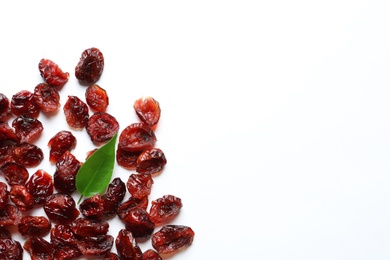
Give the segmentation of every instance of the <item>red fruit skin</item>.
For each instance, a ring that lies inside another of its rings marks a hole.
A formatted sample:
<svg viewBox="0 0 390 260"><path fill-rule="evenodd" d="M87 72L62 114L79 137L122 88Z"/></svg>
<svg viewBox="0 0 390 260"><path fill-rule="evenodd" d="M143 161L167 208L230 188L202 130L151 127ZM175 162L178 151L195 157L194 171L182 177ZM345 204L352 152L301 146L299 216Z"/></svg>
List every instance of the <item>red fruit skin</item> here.
<svg viewBox="0 0 390 260"><path fill-rule="evenodd" d="M161 113L161 109L158 101L151 97L144 97L146 98L141 98L135 101L133 108L134 108L136 113L142 122L146 123L148 126L152 128L157 125L158 122L160 118Z"/></svg>
<svg viewBox="0 0 390 260"><path fill-rule="evenodd" d="M153 234L152 239L152 245L155 250L160 254L170 254L174 253L183 248L187 247L191 245L193 241L195 233L190 227L179 225L167 225L162 227L159 231Z"/></svg>
<svg viewBox="0 0 390 260"><path fill-rule="evenodd" d="M93 84L98 81L103 71L104 67L104 58L102 52L97 48L94 47L84 50L77 65L75 69L75 74L76 78L81 82L79 83L88 84Z"/></svg>
<svg viewBox="0 0 390 260"><path fill-rule="evenodd" d="M69 77L69 73L67 72L63 72L56 63L48 59L41 59L38 65L38 68L42 77L45 81L45 82L51 86L56 87L61 87L68 81Z"/></svg>

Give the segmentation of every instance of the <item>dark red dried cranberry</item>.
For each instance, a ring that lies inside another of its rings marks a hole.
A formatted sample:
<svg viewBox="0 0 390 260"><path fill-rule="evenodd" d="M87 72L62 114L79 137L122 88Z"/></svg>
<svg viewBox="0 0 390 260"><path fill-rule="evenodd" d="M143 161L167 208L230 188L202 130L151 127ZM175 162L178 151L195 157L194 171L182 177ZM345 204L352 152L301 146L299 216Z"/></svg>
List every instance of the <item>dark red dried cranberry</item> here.
<svg viewBox="0 0 390 260"><path fill-rule="evenodd" d="M21 185L15 185L13 186L12 186L9 194L10 200L17 206L20 211L27 211L31 210L34 206L34 197L31 195L26 187Z"/></svg>
<svg viewBox="0 0 390 260"><path fill-rule="evenodd" d="M120 230L117 237L115 241L117 252L121 259L126 260L131 260L129 259L138 260L142 260L142 252L131 232L125 229L121 229L123 230Z"/></svg>
<svg viewBox="0 0 390 260"><path fill-rule="evenodd" d="M65 246L63 246L55 250L54 257L55 260L73 260L77 259L81 256L82 256L81 252L75 247Z"/></svg>
<svg viewBox="0 0 390 260"><path fill-rule="evenodd" d="M146 250L143 254L143 256L142 260L163 260L161 256L155 251L151 249Z"/></svg>
<svg viewBox="0 0 390 260"><path fill-rule="evenodd" d="M19 241L14 240L11 238L3 238L5 239L0 239L0 247L1 259L8 260L22 260L23 258L23 249Z"/></svg>
<svg viewBox="0 0 390 260"><path fill-rule="evenodd" d="M53 176L54 186L58 192L63 193L67 193L69 194L76 190L76 176L82 164L79 160L77 160L75 156L68 151L66 151L58 160L56 163L56 170Z"/></svg>
<svg viewBox="0 0 390 260"><path fill-rule="evenodd" d="M88 218L95 219L101 219L103 215L104 208L104 204L103 200L99 194L97 194L93 196L86 199L80 204L79 208L82 215Z"/></svg>
<svg viewBox="0 0 390 260"><path fill-rule="evenodd" d="M109 104L109 99L105 90L98 85L94 84L89 86L86 90L85 94L86 102L93 111L100 112L105 112Z"/></svg>
<svg viewBox="0 0 390 260"><path fill-rule="evenodd" d="M15 129L15 133L18 138L19 138L21 143L25 142L30 143L36 140L41 134L43 130L43 126L41 122L38 119L30 117L18 116L18 117L14 119L12 123L12 127Z"/></svg>
<svg viewBox="0 0 390 260"><path fill-rule="evenodd" d="M7 122L4 122L0 121L0 144L1 144L6 141L10 141L18 143L20 141L15 132L13 128L11 128Z"/></svg>
<svg viewBox="0 0 390 260"><path fill-rule="evenodd" d="M70 151L76 147L77 141L74 135L69 131L68 131L62 130L64 131L60 131L56 134L49 140L48 145L50 148L50 152L49 161L53 163L56 163L59 158L67 151Z"/></svg>
<svg viewBox="0 0 390 260"><path fill-rule="evenodd" d="M172 195L165 195L161 198L159 198L153 201L149 212L150 219L157 225L158 225L171 219L178 215L183 205L182 204L181 199Z"/></svg>
<svg viewBox="0 0 390 260"><path fill-rule="evenodd" d="M155 225L150 219L148 214L145 209L137 208L133 208L135 209L131 209L128 213L122 220L124 223L127 230L131 231L131 232L135 238L139 238L146 239L150 237L154 230L155 226Z"/></svg>
<svg viewBox="0 0 390 260"><path fill-rule="evenodd" d="M155 250L160 254L170 254L175 252L183 248L187 247L191 245L193 241L195 233L190 227L179 225L167 225L162 227L159 231L153 234L152 239L152 245Z"/></svg>
<svg viewBox="0 0 390 260"><path fill-rule="evenodd" d="M69 126L75 129L81 129L85 127L88 121L89 116L89 112L87 104L82 101L82 100L75 96L68 96L68 99L63 108L65 116L65 118Z"/></svg>
<svg viewBox="0 0 390 260"><path fill-rule="evenodd" d="M153 182L153 180L150 174L131 174L128 179L127 184L127 188L132 197L140 199L146 196L150 195Z"/></svg>
<svg viewBox="0 0 390 260"><path fill-rule="evenodd" d="M0 210L2 210L8 203L9 197L9 193L8 188L5 182L0 182Z"/></svg>
<svg viewBox="0 0 390 260"><path fill-rule="evenodd" d="M152 128L153 127L157 124L160 118L161 111L158 100L157 102L153 97L143 97L145 98L140 98L136 100L133 106L135 110L136 113L142 122L143 122Z"/></svg>
<svg viewBox="0 0 390 260"><path fill-rule="evenodd" d="M111 139L119 130L119 124L115 117L105 112L96 112L89 118L86 127L87 132L93 142L99 143L101 142L105 142Z"/></svg>
<svg viewBox="0 0 390 260"><path fill-rule="evenodd" d="M65 246L76 248L77 241L77 237L76 236L71 229L71 225L67 225L57 224L51 229L50 234L50 239L51 243L56 250Z"/></svg>
<svg viewBox="0 0 390 260"><path fill-rule="evenodd" d="M150 127L143 123L133 123L125 128L121 133L119 137L119 141L118 144L121 149L128 151L141 151L152 148L156 144L157 139L153 131Z"/></svg>
<svg viewBox="0 0 390 260"><path fill-rule="evenodd" d="M130 170L134 170L136 167L136 162L139 156L142 152L143 151L130 152L132 151L127 151L123 149L118 146L116 153L116 160L118 164L126 169Z"/></svg>
<svg viewBox="0 0 390 260"><path fill-rule="evenodd" d="M33 93L27 90L22 90L12 96L11 103L11 110L14 115L18 116L22 115L24 116L36 118L38 117L40 112L40 108L39 107L35 101Z"/></svg>
<svg viewBox="0 0 390 260"><path fill-rule="evenodd" d="M112 180L110 184L109 184L105 193L102 197L104 208L103 215L106 217L110 217L115 215L117 211L118 207L122 201L125 195L126 191L126 186L124 182L118 177Z"/></svg>
<svg viewBox="0 0 390 260"><path fill-rule="evenodd" d="M79 236L84 237L94 237L104 235L106 235L108 231L109 227L109 223L105 221L100 220L96 220L85 218L77 218L73 223L71 228L74 233Z"/></svg>
<svg viewBox="0 0 390 260"><path fill-rule="evenodd" d="M54 190L52 176L45 171L41 169L40 169L35 172L35 173L31 175L30 179L26 182L26 187L32 196L33 196L35 204L43 204L48 196L52 195Z"/></svg>
<svg viewBox="0 0 390 260"><path fill-rule="evenodd" d="M14 144L6 144L2 143L1 138L1 133L0 136L0 167L4 166L6 163L10 162L14 162L12 155L14 146ZM0 127L1 129L1 125Z"/></svg>
<svg viewBox="0 0 390 260"><path fill-rule="evenodd" d="M12 238L12 234L11 233L7 228L0 226L0 240L3 239L7 239Z"/></svg>
<svg viewBox="0 0 390 260"><path fill-rule="evenodd" d="M109 235L102 235L104 236L95 237L83 238L78 241L77 246L80 252L84 255L90 255L99 256L106 255L111 249L114 243L114 239L113 236Z"/></svg>
<svg viewBox="0 0 390 260"><path fill-rule="evenodd" d="M136 164L136 170L138 173L149 174L155 174L161 172L165 165L166 165L167 161L165 156L161 149L157 148L154 148L143 151L137 159Z"/></svg>
<svg viewBox="0 0 390 260"><path fill-rule="evenodd" d="M23 236L41 236L41 237L45 236L49 233L51 228L51 224L49 220L46 217L42 216L23 216L20 221L18 225L18 229L19 233Z"/></svg>
<svg viewBox="0 0 390 260"><path fill-rule="evenodd" d="M84 50L77 65L75 69L75 76L81 83L86 84L92 84L96 82L100 77L103 71L104 67L104 58L102 52L97 48L93 47L88 49Z"/></svg>
<svg viewBox="0 0 390 260"><path fill-rule="evenodd" d="M54 250L51 244L43 238L42 237L32 236L27 239L22 247L30 254L31 258L31 259L38 260L50 260L54 259Z"/></svg>
<svg viewBox="0 0 390 260"><path fill-rule="evenodd" d="M27 169L23 166L14 162L8 162L1 166L0 171L4 176L8 184L12 186L13 185L24 185L29 177L29 173Z"/></svg>
<svg viewBox="0 0 390 260"><path fill-rule="evenodd" d="M12 155L15 162L26 167L35 167L39 165L43 159L44 157L43 151L37 146L33 144L27 143L22 143L14 146L13 153Z"/></svg>
<svg viewBox="0 0 390 260"><path fill-rule="evenodd" d="M66 194L57 193L50 196L46 198L44 205L44 210L49 219L53 222L61 224L68 224L72 222L79 216L79 212L76 207L76 203L70 195Z"/></svg>
<svg viewBox="0 0 390 260"><path fill-rule="evenodd" d="M105 256L104 257L102 260L121 260L121 258L116 254L111 252L109 253Z"/></svg>
<svg viewBox="0 0 390 260"><path fill-rule="evenodd" d="M21 212L20 211L15 205L11 204L7 204L1 211L0 209L0 226L16 226L19 222L22 216Z"/></svg>
<svg viewBox="0 0 390 260"><path fill-rule="evenodd" d="M0 121L5 120L6 120L9 115L11 111L10 106L10 102L7 96L1 93L0 94Z"/></svg>
<svg viewBox="0 0 390 260"><path fill-rule="evenodd" d="M117 210L117 214L120 219L123 220L130 211L131 210L135 208L140 208L146 210L148 205L148 197L146 196L140 199L139 199L132 197L131 197L127 200L121 204L119 206Z"/></svg>
<svg viewBox="0 0 390 260"><path fill-rule="evenodd" d="M59 93L56 88L51 87L49 84L45 83L39 83L34 89L34 98L36 103L44 113L49 113L56 112L60 107L61 106L60 101L60 97Z"/></svg>
<svg viewBox="0 0 390 260"><path fill-rule="evenodd" d="M47 83L51 86L56 87L61 87L67 82L69 77L69 73L67 72L63 72L56 63L48 59L41 59L38 66L40 73L42 77L45 81Z"/></svg>

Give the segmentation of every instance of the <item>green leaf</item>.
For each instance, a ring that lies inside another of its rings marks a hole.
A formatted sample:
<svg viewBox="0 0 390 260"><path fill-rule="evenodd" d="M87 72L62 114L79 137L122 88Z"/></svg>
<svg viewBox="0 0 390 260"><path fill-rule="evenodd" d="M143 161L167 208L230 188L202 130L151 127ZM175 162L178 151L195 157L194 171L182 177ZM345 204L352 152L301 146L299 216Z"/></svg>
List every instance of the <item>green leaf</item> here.
<svg viewBox="0 0 390 260"><path fill-rule="evenodd" d="M76 176L76 187L82 196L80 198L79 203L83 196L90 197L94 195L103 193L106 189L111 179L115 161L115 149L117 134L115 134L111 139L111 140L96 151L87 159L79 170Z"/></svg>

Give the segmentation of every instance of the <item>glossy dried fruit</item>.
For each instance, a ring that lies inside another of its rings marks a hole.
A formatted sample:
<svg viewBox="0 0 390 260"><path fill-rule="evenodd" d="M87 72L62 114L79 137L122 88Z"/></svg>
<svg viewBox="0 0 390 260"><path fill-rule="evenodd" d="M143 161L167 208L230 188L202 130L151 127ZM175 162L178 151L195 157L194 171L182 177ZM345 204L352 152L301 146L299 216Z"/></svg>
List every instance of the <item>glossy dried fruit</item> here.
<svg viewBox="0 0 390 260"><path fill-rule="evenodd" d="M132 208L128 213L122 220L124 222L126 230L132 231L131 232L135 238L139 238L146 239L150 237L154 230L155 226L155 225L150 219L148 214L146 210L139 208Z"/></svg>
<svg viewBox="0 0 390 260"><path fill-rule="evenodd" d="M75 156L68 151L67 151L56 161L56 170L53 176L54 186L58 192L63 193L67 193L69 194L76 190L76 176L82 164Z"/></svg>
<svg viewBox="0 0 390 260"><path fill-rule="evenodd" d="M103 71L104 67L104 58L102 52L97 48L93 47L83 51L80 58L79 62L75 69L75 76L81 83L86 84L92 84L96 82L100 77Z"/></svg>
<svg viewBox="0 0 390 260"><path fill-rule="evenodd" d="M0 120L0 145L4 144L3 143L3 142L10 141L18 143L19 142L19 138L16 135L13 128L11 128L7 122L1 122Z"/></svg>
<svg viewBox="0 0 390 260"><path fill-rule="evenodd" d="M9 194L10 200L17 206L20 211L27 211L31 210L34 206L34 198L29 192L25 186L19 185L15 185L13 186L12 186Z"/></svg>
<svg viewBox="0 0 390 260"><path fill-rule="evenodd" d="M68 131L62 130L64 131L60 131L49 140L48 145L50 148L49 162L56 163L59 158L67 151L70 151L76 147L77 141L74 135L69 131Z"/></svg>
<svg viewBox="0 0 390 260"><path fill-rule="evenodd" d="M0 182L0 210L2 210L8 203L9 197L9 193L8 188L5 182Z"/></svg>
<svg viewBox="0 0 390 260"><path fill-rule="evenodd" d="M159 231L153 234L152 239L152 245L155 250L160 254L170 254L175 252L183 248L187 247L191 245L193 241L195 233L190 227L179 225L167 225L162 227Z"/></svg>
<svg viewBox="0 0 390 260"><path fill-rule="evenodd" d="M105 112L109 104L109 99L106 90L102 88L98 85L94 84L89 86L86 90L85 94L86 102L93 111L100 112Z"/></svg>
<svg viewBox="0 0 390 260"><path fill-rule="evenodd" d="M2 93L0 93L0 121L2 121L6 119L9 115L11 112L10 106L10 102L7 96Z"/></svg>
<svg viewBox="0 0 390 260"><path fill-rule="evenodd" d="M136 170L138 173L147 174L156 174L162 171L167 162L165 155L160 148L153 148L152 149L148 149L141 153L136 162Z"/></svg>
<svg viewBox="0 0 390 260"><path fill-rule="evenodd" d="M80 213L76 207L76 203L70 195L66 194L56 193L46 198L43 208L50 221L61 224L68 224L74 221L78 217Z"/></svg>
<svg viewBox="0 0 390 260"><path fill-rule="evenodd" d="M87 104L82 101L82 100L75 96L68 96L68 99L63 108L66 120L69 126L75 129L81 129L85 127L88 121L89 116L89 112Z"/></svg>
<svg viewBox="0 0 390 260"><path fill-rule="evenodd" d="M142 252L131 232L125 229L121 229L119 232L117 237L115 241L116 249L118 254L122 260L142 260Z"/></svg>
<svg viewBox="0 0 390 260"><path fill-rule="evenodd" d="M19 222L22 216L22 215L20 211L15 205L11 204L7 204L4 208L0 210L0 226L16 226Z"/></svg>
<svg viewBox="0 0 390 260"><path fill-rule="evenodd" d="M54 250L51 244L43 238L42 237L32 236L27 239L24 244L23 247L30 255L32 260L53 260L54 258Z"/></svg>
<svg viewBox="0 0 390 260"><path fill-rule="evenodd" d="M77 247L79 250L83 255L87 255L102 256L108 253L111 249L114 243L114 238L110 235L102 235L104 236L86 238L80 239L77 244Z"/></svg>
<svg viewBox="0 0 390 260"><path fill-rule="evenodd" d="M55 63L52 61L48 59L41 59L38 65L38 68L41 75L45 82L54 87L61 87L67 82L69 77L69 73L67 72L63 72L59 66Z"/></svg>
<svg viewBox="0 0 390 260"><path fill-rule="evenodd" d="M135 110L136 113L142 122L143 122L152 128L153 127L157 124L160 118L161 112L160 106L158 101L151 97L144 97L137 100L136 100L133 106Z"/></svg>
<svg viewBox="0 0 390 260"><path fill-rule="evenodd" d="M23 258L23 249L19 241L14 240L11 238L3 238L5 239L0 239L0 253L1 259L8 260L22 260Z"/></svg>
<svg viewBox="0 0 390 260"><path fill-rule="evenodd" d="M18 225L18 232L23 236L38 236L42 237L47 235L50 231L51 227L51 223L50 222L46 217L42 216L23 216L20 221Z"/></svg>
<svg viewBox="0 0 390 260"><path fill-rule="evenodd" d="M9 144L11 143L6 144L2 143L1 137L1 133L0 136L0 167L4 166L6 163L10 162L14 162L12 155L13 151L14 144ZM0 127L1 129L1 125L0 123ZM1 173L1 168L0 171Z"/></svg>
<svg viewBox="0 0 390 260"><path fill-rule="evenodd" d="M142 260L163 260L161 256L155 251L151 249L146 250L143 254L143 256Z"/></svg>
<svg viewBox="0 0 390 260"><path fill-rule="evenodd" d="M132 151L127 151L123 149L118 146L117 149L116 154L116 158L118 165L119 165L126 169L130 170L134 170L136 167L136 162L139 156L142 152L143 151L130 152Z"/></svg>
<svg viewBox="0 0 390 260"><path fill-rule="evenodd" d="M103 260L121 260L119 256L116 254L111 252L109 253L105 256L104 256Z"/></svg>
<svg viewBox="0 0 390 260"><path fill-rule="evenodd" d="M66 246L68 247L75 248L78 241L76 236L73 232L70 225L56 224L50 231L50 241L54 248L57 249L62 248Z"/></svg>
<svg viewBox="0 0 390 260"><path fill-rule="evenodd" d="M127 184L127 188L132 197L140 199L149 195L150 195L153 182L153 180L150 174L131 174L128 179Z"/></svg>
<svg viewBox="0 0 390 260"><path fill-rule="evenodd" d="M0 226L0 239L5 239L12 238L11 232L7 229L7 228Z"/></svg>
<svg viewBox="0 0 390 260"><path fill-rule="evenodd" d="M18 138L19 138L21 143L27 142L28 143L34 142L41 134L43 130L43 126L41 122L38 119L30 117L18 116L18 117L14 119L12 123L12 127L15 129L15 133Z"/></svg>
<svg viewBox="0 0 390 260"><path fill-rule="evenodd" d="M8 162L1 166L0 171L4 176L8 184L12 186L13 185L24 185L29 177L29 173L27 169L23 166L14 162Z"/></svg>
<svg viewBox="0 0 390 260"><path fill-rule="evenodd" d="M25 167L35 167L39 165L43 159L44 157L43 151L37 146L33 144L27 143L22 143L14 146L12 156L15 162Z"/></svg>
<svg viewBox="0 0 390 260"><path fill-rule="evenodd" d="M82 256L81 252L75 247L65 246L63 246L55 250L54 257L55 260L72 260L77 259L81 256Z"/></svg>
<svg viewBox="0 0 390 260"><path fill-rule="evenodd" d="M126 186L124 182L118 177L112 180L110 184L109 184L105 193L102 197L104 209L103 212L104 217L111 217L115 215L119 206L123 199L125 195L126 191Z"/></svg>
<svg viewBox="0 0 390 260"><path fill-rule="evenodd" d="M140 199L139 199L132 197L131 197L127 200L121 204L119 206L117 210L117 214L120 219L122 220L129 214L130 210L134 209L135 208L140 208L146 210L148 205L148 197L146 196Z"/></svg>
<svg viewBox="0 0 390 260"><path fill-rule="evenodd" d="M99 143L101 142L105 142L111 139L119 130L119 124L115 117L105 112L96 112L88 119L86 127L87 132L93 142Z"/></svg>
<svg viewBox="0 0 390 260"><path fill-rule="evenodd" d="M55 112L59 109L61 105L60 102L60 97L59 93L56 88L51 87L49 84L45 83L39 83L34 89L34 99L37 105L38 105L42 112L46 113L50 113Z"/></svg>
<svg viewBox="0 0 390 260"><path fill-rule="evenodd" d="M26 182L26 187L30 193L33 197L36 205L43 204L48 196L52 195L54 190L53 179L52 181L52 176L45 171L41 169L38 169L35 173L31 175L30 179Z"/></svg>
<svg viewBox="0 0 390 260"><path fill-rule="evenodd" d="M22 90L12 96L11 101L11 110L14 115L17 116L23 115L24 116L36 118L38 117L40 112L40 108L39 107L35 101L33 93L27 90Z"/></svg>
<svg viewBox="0 0 390 260"><path fill-rule="evenodd" d="M157 139L153 131L150 127L143 123L133 123L125 128L121 133L119 138L119 142L118 144L121 149L128 151L141 151L152 148L156 144Z"/></svg>
<svg viewBox="0 0 390 260"><path fill-rule="evenodd" d="M77 235L81 237L95 237L105 235L107 234L109 227L109 223L105 221L100 220L96 220L85 218L77 218L73 223L71 228L73 232Z"/></svg>
<svg viewBox="0 0 390 260"><path fill-rule="evenodd" d="M164 195L164 196L153 201L149 212L150 219L157 225L159 225L162 223L172 219L173 218L178 215L183 205L182 204L181 199L172 195Z"/></svg>
<svg viewBox="0 0 390 260"><path fill-rule="evenodd" d="M80 204L79 208L82 215L88 218L95 219L101 219L103 215L104 209L104 204L103 200L99 194L97 194L93 196L86 199Z"/></svg>

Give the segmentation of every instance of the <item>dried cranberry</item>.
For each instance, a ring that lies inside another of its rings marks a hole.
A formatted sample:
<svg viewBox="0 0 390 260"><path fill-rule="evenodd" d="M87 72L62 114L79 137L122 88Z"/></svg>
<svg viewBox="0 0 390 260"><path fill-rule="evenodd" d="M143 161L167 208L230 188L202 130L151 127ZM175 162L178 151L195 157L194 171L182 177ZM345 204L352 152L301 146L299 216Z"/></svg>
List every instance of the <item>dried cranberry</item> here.
<svg viewBox="0 0 390 260"><path fill-rule="evenodd" d="M159 231L153 234L152 239L152 245L155 250L160 254L170 254L175 252L183 248L187 247L191 245L193 241L195 233L190 227L179 225L167 225L162 227Z"/></svg>
<svg viewBox="0 0 390 260"><path fill-rule="evenodd" d="M60 102L60 97L59 92L48 84L46 83L39 83L34 89L34 99L36 103L44 113L48 113L55 112L59 109L61 105Z"/></svg>
<svg viewBox="0 0 390 260"><path fill-rule="evenodd" d="M149 212L150 219L157 225L158 225L164 222L173 218L178 215L183 205L182 204L181 199L172 195L165 195L161 198L159 198L153 201Z"/></svg>
<svg viewBox="0 0 390 260"><path fill-rule="evenodd" d="M13 154L12 155L15 162L26 167L35 167L39 165L43 159L44 158L43 151L37 146L33 144L27 143L16 144L13 150Z"/></svg>
<svg viewBox="0 0 390 260"><path fill-rule="evenodd" d="M143 151L137 159L136 164L136 170L138 173L149 174L155 174L161 172L165 165L166 165L167 161L165 156L161 149L157 148L154 148Z"/></svg>
<svg viewBox="0 0 390 260"><path fill-rule="evenodd" d="M57 193L50 196L46 198L44 205L44 210L49 219L53 222L61 224L68 224L72 222L79 216L79 212L76 207L76 203L70 195L66 194Z"/></svg>
<svg viewBox="0 0 390 260"><path fill-rule="evenodd" d="M128 179L127 184L127 188L132 197L140 199L146 196L150 195L151 191L152 184L154 183L152 178L150 174L131 174Z"/></svg>
<svg viewBox="0 0 390 260"><path fill-rule="evenodd" d="M14 119L12 123L12 127L15 129L15 133L16 135L20 140L21 143L26 142L30 143L36 140L41 134L43 130L43 126L41 122L37 119L35 118L22 116L18 116L18 117Z"/></svg>
<svg viewBox="0 0 390 260"><path fill-rule="evenodd" d="M157 124L160 118L161 111L158 100L157 102L153 97L147 97L143 98L140 98L136 100L133 106L135 110L136 114L137 114L141 121L148 125L148 126L153 127Z"/></svg>
<svg viewBox="0 0 390 260"><path fill-rule="evenodd" d="M0 121L5 120L9 115L11 111L10 106L10 102L7 96L1 93L0 94Z"/></svg>
<svg viewBox="0 0 390 260"><path fill-rule="evenodd" d="M0 226L0 239L5 239L12 238L12 234L11 233L7 228Z"/></svg>
<svg viewBox="0 0 390 260"><path fill-rule="evenodd" d="M21 185L16 185L12 186L9 194L10 198L11 201L17 206L20 211L27 211L31 210L34 206L34 197L31 195L26 187Z"/></svg>
<svg viewBox="0 0 390 260"><path fill-rule="evenodd" d="M9 193L8 188L5 182L0 182L0 210L2 210L8 203L9 197Z"/></svg>
<svg viewBox="0 0 390 260"><path fill-rule="evenodd" d="M14 144L2 144L1 137L1 133L0 135L0 167L4 166L6 163L10 162L14 162L12 155L13 151ZM0 172L1 174L1 170L0 168ZM0 127L1 129L1 125Z"/></svg>
<svg viewBox="0 0 390 260"><path fill-rule="evenodd" d="M151 249L146 250L143 254L143 256L142 260L163 260L161 256L155 251Z"/></svg>
<svg viewBox="0 0 390 260"><path fill-rule="evenodd" d="M11 238L3 238L5 239L0 239L0 251L1 259L8 260L22 260L23 258L23 249L19 241L14 240Z"/></svg>
<svg viewBox="0 0 390 260"><path fill-rule="evenodd" d="M29 173L27 169L23 166L14 162L8 162L1 166L0 171L4 176L8 184L12 186L13 185L24 185L29 177Z"/></svg>
<svg viewBox="0 0 390 260"><path fill-rule="evenodd" d="M118 133L119 128L119 124L115 117L105 112L96 112L89 118L86 127L87 132L93 142L105 142L109 140L117 133Z"/></svg>
<svg viewBox="0 0 390 260"><path fill-rule="evenodd" d="M131 209L128 213L122 220L124 223L127 230L131 231L131 232L135 238L139 238L146 239L150 237L154 230L155 226L155 225L150 219L148 214L145 209L137 208L133 208L135 209Z"/></svg>
<svg viewBox="0 0 390 260"><path fill-rule="evenodd" d="M126 191L126 186L122 180L118 177L112 180L110 184L109 184L105 193L102 197L104 208L103 215L106 217L110 217L116 214L118 207L122 201L125 195Z"/></svg>
<svg viewBox="0 0 390 260"><path fill-rule="evenodd" d="M111 249L114 243L114 238L110 235L102 235L104 236L95 237L83 238L78 241L77 246L80 252L84 255L88 255L101 256L107 254Z"/></svg>
<svg viewBox="0 0 390 260"><path fill-rule="evenodd" d="M56 170L53 176L54 182L54 186L58 192L63 193L67 193L69 194L76 190L76 176L81 166L81 161L77 160L75 156L68 151L66 151L58 160L56 163Z"/></svg>
<svg viewBox="0 0 390 260"><path fill-rule="evenodd" d="M119 206L117 210L117 214L120 219L122 220L129 214L130 210L134 209L135 208L140 208L146 210L148 205L148 200L147 196L146 196L141 199L136 199L138 198L131 197L127 200L121 204Z"/></svg>
<svg viewBox="0 0 390 260"><path fill-rule="evenodd" d="M121 259L126 260L131 260L129 259L138 260L142 260L142 252L131 232L125 229L121 229L119 232L115 242L117 252Z"/></svg>
<svg viewBox="0 0 390 260"><path fill-rule="evenodd" d="M33 93L27 90L22 90L12 96L11 103L11 110L14 115L19 116L21 115L36 118L38 117L40 112L40 108L39 107L35 101Z"/></svg>
<svg viewBox="0 0 390 260"><path fill-rule="evenodd" d="M56 87L61 87L67 82L69 77L69 73L67 72L63 72L56 63L48 59L41 59L38 66L40 73L42 77L45 81L47 83L51 86Z"/></svg>
<svg viewBox="0 0 390 260"><path fill-rule="evenodd" d="M51 243L56 250L65 246L76 248L77 241L77 237L76 236L73 232L70 225L68 225L56 224L50 231L50 239Z"/></svg>
<svg viewBox="0 0 390 260"><path fill-rule="evenodd" d="M71 228L74 233L79 236L84 237L93 237L97 236L106 235L108 231L109 227L109 223L105 221L88 219L89 218L77 218L73 223Z"/></svg>
<svg viewBox="0 0 390 260"><path fill-rule="evenodd" d="M35 173L31 175L30 179L26 182L26 187L32 196L33 196L35 204L43 204L48 196L52 195L54 190L52 176L45 171L41 169L40 169L35 172Z"/></svg>
<svg viewBox="0 0 390 260"><path fill-rule="evenodd" d="M116 254L111 252L109 253L105 256L104 256L103 260L121 260L121 258Z"/></svg>
<svg viewBox="0 0 390 260"><path fill-rule="evenodd" d="M82 83L91 84L95 83L100 77L103 71L104 67L104 58L102 52L97 48L94 47L84 50L77 65L75 69L75 75L78 80Z"/></svg>
<svg viewBox="0 0 390 260"><path fill-rule="evenodd" d="M69 126L75 129L81 129L85 127L88 121L89 116L89 112L87 104L82 101L82 100L75 96L68 96L68 99L63 108L66 120Z"/></svg>
<svg viewBox="0 0 390 260"><path fill-rule="evenodd" d="M51 224L49 220L46 217L42 216L23 216L20 221L18 225L18 229L19 233L23 236L41 236L41 237L45 236L49 233L51 228Z"/></svg>
<svg viewBox="0 0 390 260"><path fill-rule="evenodd" d="M118 146L116 153L116 160L118 164L126 169L133 170L136 168L136 162L139 156L142 152L143 151L134 151L136 152L127 151L123 149Z"/></svg>
<svg viewBox="0 0 390 260"><path fill-rule="evenodd" d="M105 112L109 104L109 99L105 90L98 85L94 84L89 86L86 90L85 94L86 102L93 111L100 112Z"/></svg>
<svg viewBox="0 0 390 260"><path fill-rule="evenodd" d="M81 252L75 247L65 246L63 246L55 250L54 255L54 259L57 260L72 260L77 259L81 256L82 256Z"/></svg>
<svg viewBox="0 0 390 260"><path fill-rule="evenodd" d="M99 194L97 194L93 196L86 199L81 203L79 207L82 214L84 216L88 218L95 219L101 219L103 215L104 209L104 204L103 200Z"/></svg>
<svg viewBox="0 0 390 260"><path fill-rule="evenodd" d="M8 123L6 122L1 122L0 120L0 144L1 144L6 141L19 142L19 139L14 131L14 129L10 127Z"/></svg>
<svg viewBox="0 0 390 260"><path fill-rule="evenodd" d="M20 211L15 205L11 204L7 204L4 208L0 210L0 226L16 226L19 222L22 216L22 215Z"/></svg>
<svg viewBox="0 0 390 260"><path fill-rule="evenodd" d="M38 260L50 260L54 259L54 250L51 244L43 238L42 237L32 236L27 239L22 247L30 254L31 258L31 259Z"/></svg>
<svg viewBox="0 0 390 260"><path fill-rule="evenodd" d="M50 148L50 152L49 161L53 163L56 163L59 158L67 151L74 149L77 143L77 141L74 135L69 131L68 131L62 130L64 131L60 131L56 134L49 140L48 145Z"/></svg>
<svg viewBox="0 0 390 260"><path fill-rule="evenodd" d="M157 140L154 132L150 127L143 123L133 123L125 128L121 133L119 137L119 141L118 144L121 149L128 151L140 151L148 149L153 147Z"/></svg>

